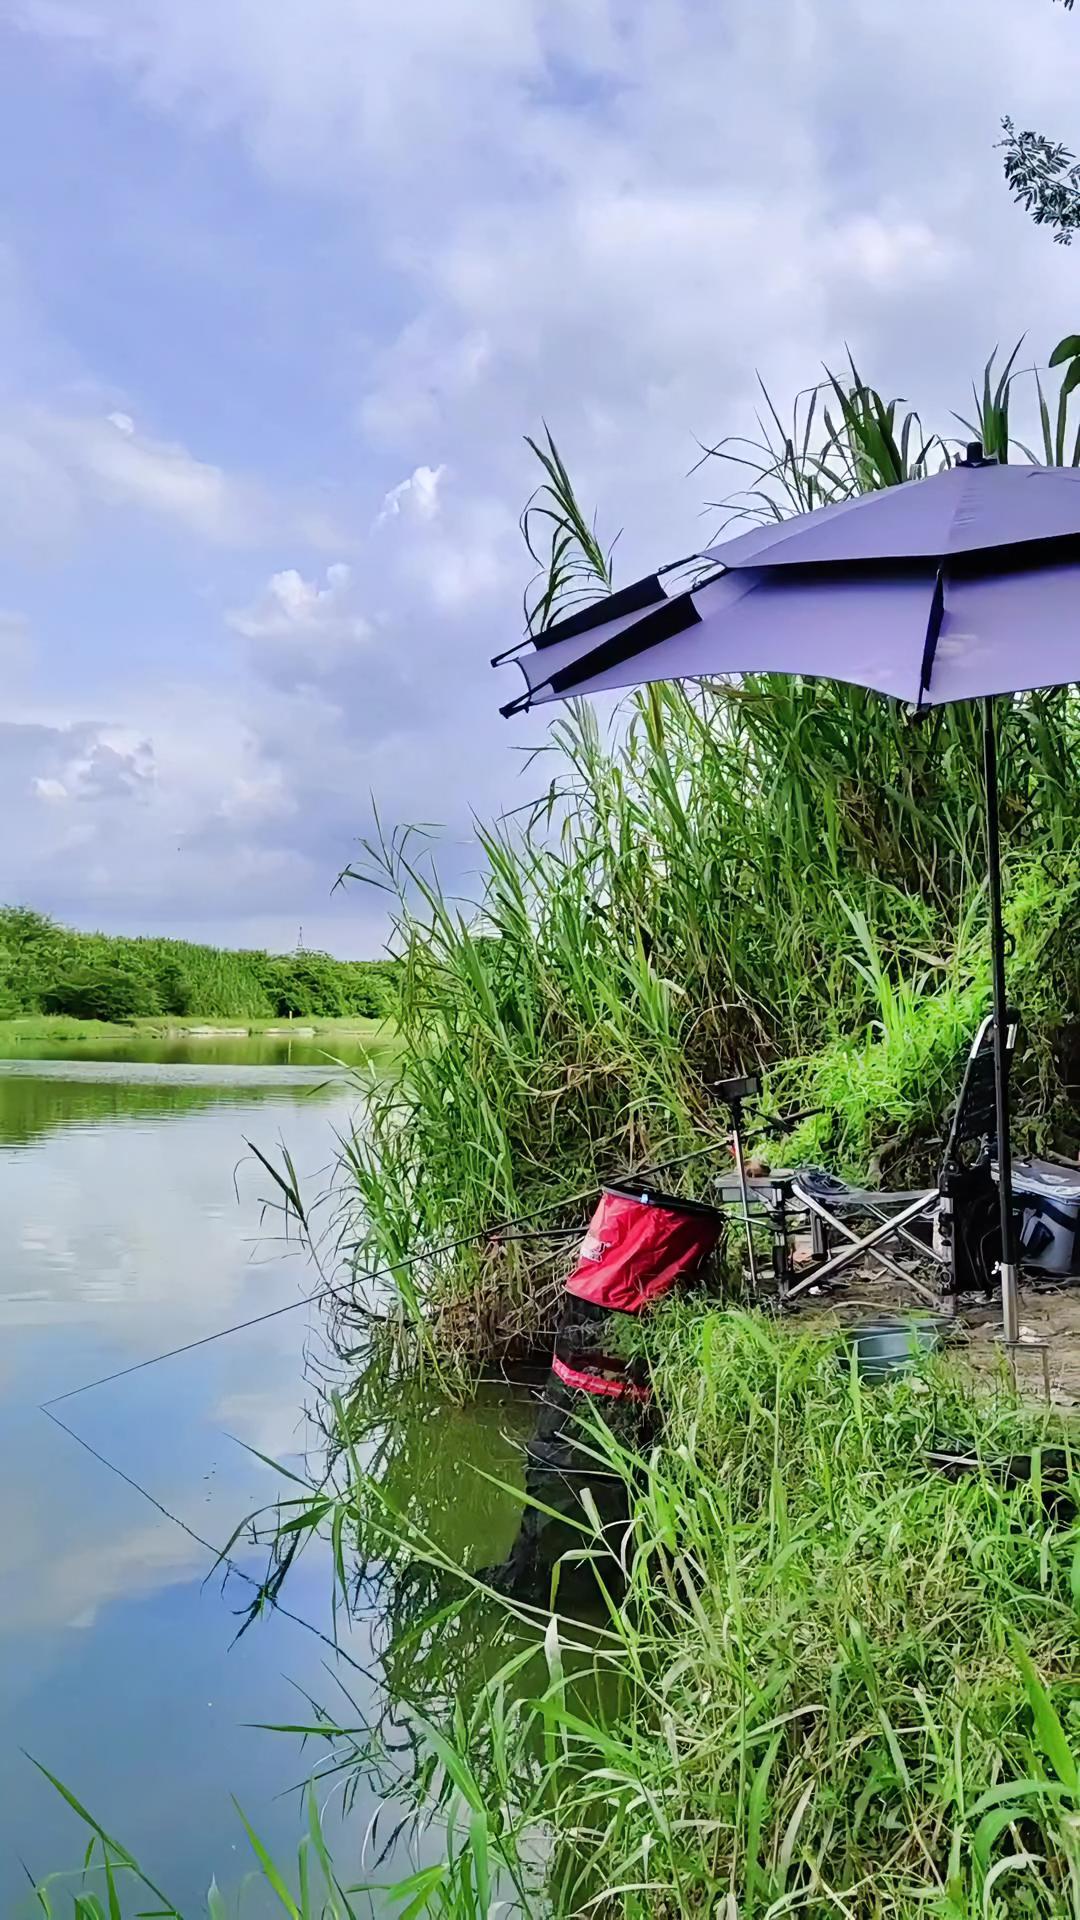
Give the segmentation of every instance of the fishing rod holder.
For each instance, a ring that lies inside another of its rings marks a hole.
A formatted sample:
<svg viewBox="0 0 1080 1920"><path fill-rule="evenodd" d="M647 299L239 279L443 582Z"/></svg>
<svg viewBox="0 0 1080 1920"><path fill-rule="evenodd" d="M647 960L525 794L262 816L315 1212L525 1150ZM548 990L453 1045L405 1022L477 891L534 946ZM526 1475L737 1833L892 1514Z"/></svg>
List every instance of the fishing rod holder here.
<svg viewBox="0 0 1080 1920"><path fill-rule="evenodd" d="M754 1244L749 1191L743 1149L743 1110L745 1101L759 1098L761 1087L760 1076L750 1074L707 1083L706 1090L713 1099L728 1108L731 1118L731 1140L741 1197L751 1285L756 1293L758 1283L757 1261Z"/></svg>

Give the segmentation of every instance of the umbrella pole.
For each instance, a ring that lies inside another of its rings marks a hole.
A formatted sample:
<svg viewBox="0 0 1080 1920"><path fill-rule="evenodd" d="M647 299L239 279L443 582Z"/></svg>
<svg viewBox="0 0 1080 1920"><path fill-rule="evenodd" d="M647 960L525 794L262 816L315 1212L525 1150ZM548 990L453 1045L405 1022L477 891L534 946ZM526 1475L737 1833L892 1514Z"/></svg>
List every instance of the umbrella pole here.
<svg viewBox="0 0 1080 1920"><path fill-rule="evenodd" d="M1005 971L1005 951L1002 909L996 735L993 697L983 698L983 741L994 1024L997 1155L1001 1234L1001 1257L1000 1270L1005 1344L1015 1343L1019 1335L1019 1302L1012 1190L1011 1147L1009 1125L1009 1058Z"/></svg>

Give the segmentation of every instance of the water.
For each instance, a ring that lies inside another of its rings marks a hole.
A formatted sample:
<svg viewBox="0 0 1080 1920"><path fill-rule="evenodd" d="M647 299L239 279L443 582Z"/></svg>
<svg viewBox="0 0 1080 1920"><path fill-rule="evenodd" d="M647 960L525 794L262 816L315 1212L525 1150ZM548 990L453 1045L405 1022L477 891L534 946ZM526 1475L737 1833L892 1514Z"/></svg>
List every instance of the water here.
<svg viewBox="0 0 1080 1920"><path fill-rule="evenodd" d="M304 1352L322 1339L320 1308L308 1306L56 1405L84 1446L47 1420L38 1403L222 1327L303 1298L315 1281L305 1255L280 1243L278 1221L259 1217L270 1183L244 1142L269 1152L284 1138L310 1193L326 1183L335 1132L353 1123L360 1094L316 1057L253 1064L268 1048L235 1042L139 1045L118 1062L80 1044L67 1058L0 1063L0 1797L0 1913L31 1913L27 1878L79 1863L87 1834L21 1749L58 1775L137 1857L187 1916L202 1914L210 1876L234 1900L253 1864L231 1794L275 1853L290 1861L301 1826L295 1788L314 1762L293 1738L261 1731L253 1723L308 1719L308 1696L357 1721L335 1686L333 1653L302 1624L271 1615L232 1644L247 1590L239 1580L206 1579L211 1557L195 1537L220 1546L241 1516L273 1499L282 1483L250 1450L296 1466L313 1439L303 1415L312 1393ZM527 1408L496 1396L465 1412L435 1402L397 1415L384 1434L379 1470L448 1548L478 1564L503 1556L516 1530L516 1505L468 1470L473 1465L513 1480ZM380 1720L400 1659L395 1640L425 1600L372 1566L347 1650L369 1673L338 1667L362 1719ZM284 1598L312 1626L329 1627L329 1572L318 1548L294 1567ZM424 1653L432 1695L450 1692L484 1657L484 1647L438 1638ZM362 1781L337 1847L351 1870L378 1799L377 1784ZM244 1892L245 1915L272 1910L258 1886ZM262 1557L247 1548L245 1564L258 1573Z"/></svg>

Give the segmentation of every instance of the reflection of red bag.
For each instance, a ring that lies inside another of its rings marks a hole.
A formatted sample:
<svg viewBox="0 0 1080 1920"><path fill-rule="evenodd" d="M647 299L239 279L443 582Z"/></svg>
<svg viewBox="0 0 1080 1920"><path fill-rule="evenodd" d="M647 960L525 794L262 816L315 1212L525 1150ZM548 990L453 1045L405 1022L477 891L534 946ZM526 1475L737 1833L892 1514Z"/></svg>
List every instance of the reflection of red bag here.
<svg viewBox="0 0 1080 1920"><path fill-rule="evenodd" d="M696 1203L630 1185L605 1187L579 1252L578 1263L566 1284L570 1294L608 1310L636 1313L658 1301L678 1281L693 1276L714 1248L722 1223L722 1214Z"/></svg>

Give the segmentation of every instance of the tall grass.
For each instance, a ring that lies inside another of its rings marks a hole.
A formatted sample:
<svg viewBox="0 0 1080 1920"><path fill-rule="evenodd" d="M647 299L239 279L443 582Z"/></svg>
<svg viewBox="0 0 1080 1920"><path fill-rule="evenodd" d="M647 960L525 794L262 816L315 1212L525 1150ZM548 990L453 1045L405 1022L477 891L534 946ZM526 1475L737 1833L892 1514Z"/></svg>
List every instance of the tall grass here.
<svg viewBox="0 0 1080 1920"><path fill-rule="evenodd" d="M786 1150L836 1156L851 1173L923 1171L971 1029L986 1005L980 733L976 715L961 705L914 724L899 706L849 686L764 675L734 683L654 686L624 702L607 736L587 704L563 711L531 766L536 803L476 831L485 878L467 906L444 895L426 843L407 830L366 844L349 877L378 884L390 899L403 967L399 1017L411 1060L406 1084L376 1100L348 1162L367 1253L381 1267L585 1189L599 1177L698 1144L712 1122L704 1080L760 1066L770 1073L775 1100L824 1101L830 1114ZM1016 698L1001 727L1009 911L1015 943L1009 977L1028 1035L1017 1075L1024 1117L1041 1136L1062 1120L1080 1007L1073 927L1080 817L1080 703L1070 690ZM766 393L757 440L719 442L706 453L734 466L739 489L716 503L725 516L769 518L926 474L952 459L948 440L867 386L854 367L800 399L788 427ZM406 1313L425 1319L442 1351L468 1360L542 1321L558 1263L498 1240L432 1258L410 1272ZM544 479L523 520L530 553L542 568L525 601L534 627L610 584L611 560L550 438L537 448ZM976 425L1002 458L1016 451L1010 423L1018 376L1015 352L998 372L992 358L975 393ZM1046 457L1064 457L1072 384L1064 374L1056 430L1047 425Z"/></svg>
<svg viewBox="0 0 1080 1920"><path fill-rule="evenodd" d="M668 1305L652 1327L654 1379L665 1417L665 1441L643 1462L592 1415L583 1440L599 1468L626 1481L629 1522L613 1539L584 1495L575 1553L593 1559L598 1594L612 1596L591 1623L550 1611L532 1616L510 1602L483 1675L432 1701L416 1618L404 1629L397 1677L417 1765L404 1797L428 1862L381 1888L381 1911L406 1916L656 1920L781 1920L789 1914L816 1920L1075 1920L1080 1911L1080 1690L1075 1657L1080 1601L1077 1435L1062 1416L1025 1411L1003 1379L991 1391L948 1356L881 1387L864 1387L835 1338L776 1329L758 1316ZM348 1607L353 1556L452 1574L452 1561L416 1511L360 1465L349 1408L342 1404L336 1473L308 1491L289 1485L277 1523L307 1537L317 1525L334 1539L339 1606ZM290 1730L322 1745L318 1792L326 1795L353 1765L380 1773L386 1761L366 1730L322 1712ZM441 1591L428 1638L445 1641L466 1622L491 1639L490 1600L469 1599L474 1577L460 1570L456 1598ZM362 1912L359 1886L339 1890L343 1905L294 1904L291 1880L281 1903L294 1914ZM951 1478L928 1456L944 1449L972 1464ZM432 1825L442 1835L442 1857L430 1860Z"/></svg>
<svg viewBox="0 0 1080 1920"><path fill-rule="evenodd" d="M427 1735L431 1764L419 1783L424 1804L440 1806L447 1830L447 1861L412 1912L484 1913L479 1860L514 1914L666 1916L937 1916L1076 1915L1080 1910L1080 1690L1074 1664L1080 1590L1080 1527L1043 1497L1039 1450L1071 1445L1062 1421L1026 1416L1009 1393L977 1397L968 1375L949 1361L883 1389L865 1389L832 1340L778 1333L753 1316L668 1310L653 1353L667 1439L644 1466L597 1420L590 1430L598 1465L625 1477L632 1505L628 1531L615 1547L583 1510L579 1551L593 1554L601 1587L618 1566L630 1585L598 1630L552 1616L529 1664L516 1635L504 1668ZM347 1540L380 1525L388 1542L429 1559L438 1551L361 1473L341 1487L335 1521ZM926 1454L945 1445L981 1463L955 1481L934 1470ZM1008 1491L994 1466L1024 1447L1031 1469ZM583 1705L579 1656L586 1651L602 1680Z"/></svg>

